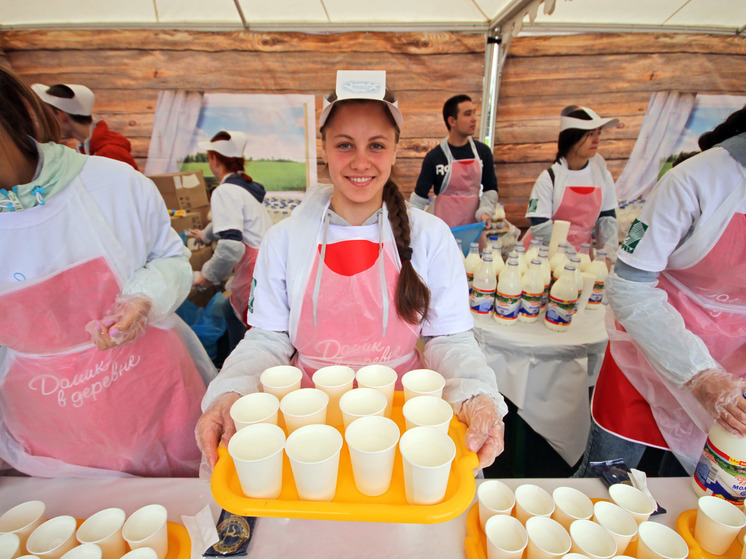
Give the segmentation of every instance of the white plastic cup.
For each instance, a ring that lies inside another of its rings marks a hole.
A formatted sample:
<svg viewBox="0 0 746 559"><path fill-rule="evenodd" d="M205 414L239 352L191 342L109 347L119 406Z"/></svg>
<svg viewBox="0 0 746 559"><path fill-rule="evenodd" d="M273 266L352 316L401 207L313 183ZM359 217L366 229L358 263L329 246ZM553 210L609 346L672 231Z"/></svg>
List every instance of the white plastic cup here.
<svg viewBox="0 0 746 559"><path fill-rule="evenodd" d="M529 484L524 484L515 489L516 509L516 518L525 525L528 519L535 516L546 517L550 517L553 513L555 508L555 504L550 494L545 490L537 485Z"/></svg>
<svg viewBox="0 0 746 559"><path fill-rule="evenodd" d="M77 545L63 555L61 559L102 559L102 551L99 545L87 543L85 544Z"/></svg>
<svg viewBox="0 0 746 559"><path fill-rule="evenodd" d="M510 515L515 504L515 496L513 492L507 485L500 481L495 479L490 479L482 482L477 489L478 507L480 523L483 530L485 530L487 520L493 516L498 515Z"/></svg>
<svg viewBox="0 0 746 559"><path fill-rule="evenodd" d="M497 515L489 518L486 525L485 530L487 545L488 559L520 559L528 543L528 537L525 529L521 523L514 517L507 515Z"/></svg>
<svg viewBox="0 0 746 559"><path fill-rule="evenodd" d="M29 553L37 556L41 559L59 559L68 551L77 545L75 536L77 525L76 519L71 516L64 515L55 517L41 524L30 534L26 543L26 548Z"/></svg>
<svg viewBox="0 0 746 559"><path fill-rule="evenodd" d="M531 516L525 523L526 531L528 536L527 555L527 559L558 559L570 552L572 544L570 536L566 530L557 522L546 516Z"/></svg>
<svg viewBox="0 0 746 559"><path fill-rule="evenodd" d="M153 548L147 547L141 547L130 551L124 555L123 555L121 559L156 559L158 558L157 554Z"/></svg>
<svg viewBox="0 0 746 559"><path fill-rule="evenodd" d="M268 368L264 370L260 376L260 382L265 393L273 394L280 400L287 394L293 391L300 389L303 376L302 372L299 368L288 365L282 365Z"/></svg>
<svg viewBox="0 0 746 559"><path fill-rule="evenodd" d="M610 559L616 555L617 551L616 543L613 537L609 531L599 524L586 519L574 521L571 525L569 531L573 543L572 548L573 552L585 555L591 559Z"/></svg>
<svg viewBox="0 0 746 559"><path fill-rule="evenodd" d="M120 559L127 551L127 546L122 534L122 528L126 519L126 512L119 508L107 508L92 515L81 524L76 533L77 541L83 544L96 544L101 550L103 559Z"/></svg>
<svg viewBox="0 0 746 559"><path fill-rule="evenodd" d="M230 415L234 422L236 430L238 431L249 425L259 423L268 423L277 425L280 401L274 394L262 392L246 394L234 402L230 409Z"/></svg>
<svg viewBox="0 0 746 559"><path fill-rule="evenodd" d="M0 534L10 533L14 533L18 535L20 542L21 551L26 554L26 542L30 534L40 525L46 520L45 513L46 506L44 502L37 500L25 502L15 506L4 513L0 518Z"/></svg>
<svg viewBox="0 0 746 559"><path fill-rule="evenodd" d="M623 483L617 483L609 486L609 494L612 501L632 515L638 525L647 520L657 507L657 505L654 499L639 489Z"/></svg>
<svg viewBox="0 0 746 559"><path fill-rule="evenodd" d="M245 427L234 435L228 443L228 451L233 460L243 493L248 497L258 499L276 499L282 491L283 451L286 439L284 431L275 424L267 423L257 423Z"/></svg>
<svg viewBox="0 0 746 559"><path fill-rule="evenodd" d="M355 485L359 492L368 496L378 496L388 491L391 481L396 449L400 434L399 428L395 422L382 416L370 416L360 418L350 424L345 431L345 438L349 450Z"/></svg>
<svg viewBox="0 0 746 559"><path fill-rule="evenodd" d="M303 388L288 393L280 402L280 409L287 429L287 433L290 434L300 427L313 424L325 424L327 419L327 413L329 401L329 396L324 392L315 388Z"/></svg>
<svg viewBox="0 0 746 559"><path fill-rule="evenodd" d="M607 501L599 501L594 504L594 513L593 520L608 530L616 542L618 555L624 553L632 539L637 536L638 526L632 515L617 505Z"/></svg>
<svg viewBox="0 0 746 559"><path fill-rule="evenodd" d="M22 555L17 558L18 559L41 559L35 555Z"/></svg>
<svg viewBox="0 0 746 559"><path fill-rule="evenodd" d="M339 408L339 400L343 394L352 389L355 376L354 370L348 366L340 365L332 365L317 370L312 377L315 387L325 392L329 397L329 401L326 421L328 425L337 426L343 426L342 414Z"/></svg>
<svg viewBox="0 0 746 559"><path fill-rule="evenodd" d="M18 535L14 533L0 534L0 559L16 559L20 556L22 552L20 544L20 539Z"/></svg>
<svg viewBox="0 0 746 559"><path fill-rule="evenodd" d="M336 428L326 425L314 425L302 426L288 436L286 443L286 453L290 462L299 498L304 500L328 502L335 498L340 454L343 442L342 436Z"/></svg>
<svg viewBox="0 0 746 559"><path fill-rule="evenodd" d="M577 520L589 520L593 515L594 510L592 501L582 492L574 488L563 486L555 489L551 494L555 504L555 509L551 516L555 520L561 524L568 531L571 524Z"/></svg>
<svg viewBox="0 0 746 559"><path fill-rule="evenodd" d="M368 388L355 388L341 395L339 402L339 406L343 420L344 428L347 429L350 424L357 419L368 416L384 416L387 403L386 395L374 389Z"/></svg>
<svg viewBox="0 0 746 559"><path fill-rule="evenodd" d="M402 457L405 491L405 496L408 503L414 505L428 505L441 502L445 495L452 462L456 453L456 445L448 435L431 427L415 427L405 432L400 438L399 447Z"/></svg>
<svg viewBox="0 0 746 559"><path fill-rule="evenodd" d="M637 559L686 559L689 554L689 548L684 539L674 530L662 524L652 521L644 521L639 526L639 536L637 550Z"/></svg>
<svg viewBox="0 0 746 559"><path fill-rule="evenodd" d="M703 550L715 555L723 555L728 550L740 531L746 524L746 515L736 506L721 498L713 496L703 496L698 499L698 508L694 532L694 538Z"/></svg>
<svg viewBox="0 0 746 559"><path fill-rule="evenodd" d="M416 396L406 401L402 408L402 412L405 419L406 430L416 427L426 426L435 428L447 434L453 415L453 409L449 403L439 397L431 396Z"/></svg>
<svg viewBox="0 0 746 559"><path fill-rule="evenodd" d="M164 559L168 551L168 544L167 525L168 513L166 508L159 504L150 504L137 510L126 520L122 530L123 536L131 549L146 547L154 549L159 559Z"/></svg>
<svg viewBox="0 0 746 559"><path fill-rule="evenodd" d="M360 368L356 373L356 379L359 388L371 388L381 392L387 397L387 406L384 415L389 418L391 417L396 382L398 379L398 373L392 368L384 365L376 364Z"/></svg>
<svg viewBox="0 0 746 559"><path fill-rule="evenodd" d="M434 396L441 399L445 383L445 378L437 372L429 369L415 369L404 374L401 379L404 395L405 402L416 396Z"/></svg>

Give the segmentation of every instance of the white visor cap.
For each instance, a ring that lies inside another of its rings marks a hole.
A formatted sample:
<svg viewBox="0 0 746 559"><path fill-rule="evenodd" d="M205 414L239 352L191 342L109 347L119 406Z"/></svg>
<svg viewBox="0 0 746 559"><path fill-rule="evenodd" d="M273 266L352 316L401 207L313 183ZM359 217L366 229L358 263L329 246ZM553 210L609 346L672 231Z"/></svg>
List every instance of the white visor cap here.
<svg viewBox="0 0 746 559"><path fill-rule="evenodd" d="M561 116L561 121L560 132L568 129L593 130L600 128L607 128L615 125L620 121L615 118L602 118L594 111L588 107L577 106L574 110L582 110L591 118L588 120L566 116Z"/></svg>
<svg viewBox="0 0 746 559"><path fill-rule="evenodd" d="M386 104L397 125L401 127L403 120L402 114L398 107L398 101L390 102L385 100L386 88L386 71L352 71L338 70L335 92L337 98L331 102L327 98L323 98L323 108L319 120L319 128L323 127L329 115L334 104L339 101L354 99L366 99L382 101Z"/></svg>
<svg viewBox="0 0 746 559"><path fill-rule="evenodd" d="M95 97L92 91L86 86L75 84L62 84L71 89L74 94L72 98L66 98L54 96L46 93L51 87L43 84L37 83L31 86L33 91L40 97L42 101L68 114L84 116L91 116Z"/></svg>
<svg viewBox="0 0 746 559"><path fill-rule="evenodd" d="M230 140L202 141L198 143L200 149L207 151L214 151L226 157L234 158L239 157L244 157L244 153L247 143L246 135L242 132L238 131L226 131L230 136Z"/></svg>

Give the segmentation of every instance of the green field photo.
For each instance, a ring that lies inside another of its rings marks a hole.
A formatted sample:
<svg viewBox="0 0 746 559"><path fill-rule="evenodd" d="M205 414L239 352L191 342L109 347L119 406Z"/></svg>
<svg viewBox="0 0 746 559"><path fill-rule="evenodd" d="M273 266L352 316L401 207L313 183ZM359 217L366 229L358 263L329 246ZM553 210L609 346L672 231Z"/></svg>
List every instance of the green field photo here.
<svg viewBox="0 0 746 559"><path fill-rule="evenodd" d="M267 191L304 191L306 186L306 163L284 160L272 160L260 159L258 160L247 160L244 171L255 181L263 184ZM180 170L183 172L201 170L207 182L214 182L214 178L206 159L206 154L198 154L194 156L187 156ZM205 160L200 162L203 157Z"/></svg>

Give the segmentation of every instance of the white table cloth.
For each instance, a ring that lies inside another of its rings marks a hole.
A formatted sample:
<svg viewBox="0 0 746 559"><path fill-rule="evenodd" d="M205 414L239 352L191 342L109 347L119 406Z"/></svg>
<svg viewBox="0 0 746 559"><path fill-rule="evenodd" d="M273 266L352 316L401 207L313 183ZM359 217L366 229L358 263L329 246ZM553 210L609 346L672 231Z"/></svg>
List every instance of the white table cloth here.
<svg viewBox="0 0 746 559"><path fill-rule="evenodd" d="M544 326L541 317L535 324L518 322L510 326L499 325L489 316L475 316L474 334L487 358L488 363L495 372L500 392L515 404L522 419L551 445L569 465L574 465L582 456L590 426L589 387L594 385L602 362L608 339L604 323L606 306L598 310L585 311L576 315L570 328L564 332L554 332Z"/></svg>

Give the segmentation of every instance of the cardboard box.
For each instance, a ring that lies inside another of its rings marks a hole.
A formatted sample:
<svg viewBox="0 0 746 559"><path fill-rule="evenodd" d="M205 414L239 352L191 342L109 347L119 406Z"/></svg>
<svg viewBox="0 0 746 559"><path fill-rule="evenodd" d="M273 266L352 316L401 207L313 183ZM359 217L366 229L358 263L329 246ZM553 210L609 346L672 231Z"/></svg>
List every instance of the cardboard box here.
<svg viewBox="0 0 746 559"><path fill-rule="evenodd" d="M196 211L190 211L181 216L171 216L171 226L177 233L181 233L189 229L202 229L204 226L201 212Z"/></svg>
<svg viewBox="0 0 746 559"><path fill-rule="evenodd" d="M213 248L209 246L207 247L200 248L191 252L190 263L194 271L201 271L202 267L211 257L213 253Z"/></svg>
<svg viewBox="0 0 746 559"><path fill-rule="evenodd" d="M195 171L157 175L152 175L148 177L155 183L165 202L168 209L176 209L191 210L204 206L209 206L206 186L203 175L201 170Z"/></svg>

